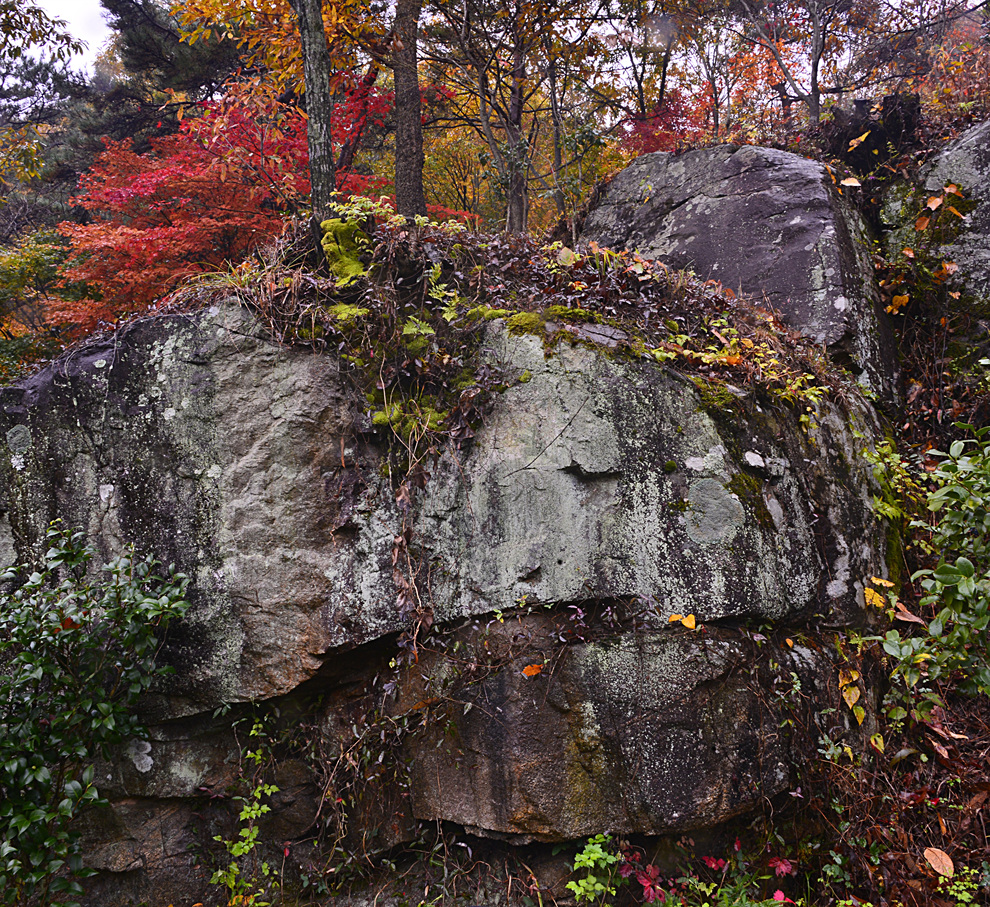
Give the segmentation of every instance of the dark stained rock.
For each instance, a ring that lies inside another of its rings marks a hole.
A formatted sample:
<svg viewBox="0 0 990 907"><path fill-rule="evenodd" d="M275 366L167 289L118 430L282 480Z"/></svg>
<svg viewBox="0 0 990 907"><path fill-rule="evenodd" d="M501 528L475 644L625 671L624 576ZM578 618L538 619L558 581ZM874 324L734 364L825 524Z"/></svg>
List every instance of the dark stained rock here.
<svg viewBox="0 0 990 907"><path fill-rule="evenodd" d="M677 625L673 631L612 634L575 643L555 656L552 638L563 622L535 613L487 630L488 638L522 634L547 657L531 666L532 650L514 658L481 682L452 694L446 711L449 721L437 721L410 741L415 813L422 818L453 820L480 835L505 834L517 841L579 839L606 829L617 834L669 834L713 826L790 787L792 758L786 724L787 702L771 702L756 693L772 674L752 634L712 624L701 635ZM808 693L829 675L828 658L801 646L783 653L771 646Z"/></svg>
<svg viewBox="0 0 990 907"><path fill-rule="evenodd" d="M641 156L615 177L598 206L589 214L581 234L582 246L592 242L615 249L637 249L643 256L660 259L673 268L690 269L704 279L712 279L777 311L785 324L822 343L857 374L863 384L885 399L893 393L894 349L873 276L870 239L860 218L836 192L824 165L787 152L753 146L724 145L679 154L657 153Z"/></svg>
<svg viewBox="0 0 990 907"><path fill-rule="evenodd" d="M914 182L898 184L887 194L883 212L884 221L892 228L885 240L889 256L895 261L905 246L923 248L933 261L948 260L959 266L952 280L965 292L967 307L986 317L990 303L990 152L990 122L972 127L948 144L923 167ZM946 241L932 245L915 230L915 222L930 197L943 195L945 187L951 184L957 186L966 199L951 194L946 197L940 221L946 228ZM961 220L947 210L950 204L964 215Z"/></svg>

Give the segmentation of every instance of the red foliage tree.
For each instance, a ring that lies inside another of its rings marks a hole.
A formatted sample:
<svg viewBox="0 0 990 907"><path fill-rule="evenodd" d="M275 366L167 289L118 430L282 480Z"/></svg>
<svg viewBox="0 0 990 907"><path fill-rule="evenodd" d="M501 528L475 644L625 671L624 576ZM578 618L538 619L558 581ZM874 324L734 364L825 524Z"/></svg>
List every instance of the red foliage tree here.
<svg viewBox="0 0 990 907"><path fill-rule="evenodd" d="M179 134L153 140L150 153L135 154L129 141L105 141L106 149L82 180L74 202L86 208L96 219L86 225L63 223L59 229L71 242L72 254L63 275L67 282L87 284L92 298L53 304L48 318L78 334L148 307L190 276L213 271L243 259L252 249L281 232L285 216L305 204L309 191L308 161L305 122L298 110L249 89L234 89L221 102L204 107L198 117L185 119ZM363 128L365 118L382 119L390 103L386 96L363 96L340 106L336 130L344 143ZM340 178L341 191L353 193L381 188L383 181L350 173Z"/></svg>
<svg viewBox="0 0 990 907"><path fill-rule="evenodd" d="M702 128L702 115L680 89L672 88L666 91L664 100L659 109L644 117L629 116L623 125L621 143L624 149L637 155L660 151L669 152L699 136Z"/></svg>

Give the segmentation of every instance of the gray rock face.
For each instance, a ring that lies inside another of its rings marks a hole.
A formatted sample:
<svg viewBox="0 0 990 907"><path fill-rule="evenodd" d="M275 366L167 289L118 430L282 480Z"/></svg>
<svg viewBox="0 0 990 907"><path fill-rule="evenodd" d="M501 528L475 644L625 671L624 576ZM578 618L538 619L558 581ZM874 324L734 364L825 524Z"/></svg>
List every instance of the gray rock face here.
<svg viewBox="0 0 990 907"><path fill-rule="evenodd" d="M961 222L943 213L943 220L955 233L951 242L929 249L931 256L955 262L959 267L954 279L971 298L969 303L984 304L990 302L990 242L986 239L990 233L990 123L984 123L971 128L940 151L919 173L915 186L902 185L887 195L884 207L884 220L893 228L886 241L889 255L896 258L905 246L915 247L923 240L914 229L915 220L928 197L942 195L945 185L957 185L966 197L965 203L950 195L944 204L952 204L966 214Z"/></svg>
<svg viewBox="0 0 990 907"><path fill-rule="evenodd" d="M588 215L580 242L639 251L643 256L660 259L673 268L690 269L777 311L785 324L822 343L858 374L863 384L885 398L892 393L894 356L889 327L879 302L870 256L870 242L863 222L835 191L824 166L799 156L767 148L724 145L675 155L658 152L640 157L614 178L599 206Z"/></svg>
<svg viewBox="0 0 990 907"><path fill-rule="evenodd" d="M164 652L178 672L147 706L154 723L149 741L136 741L103 773L114 810L91 828L90 860L102 873L91 895L106 907L144 898L161 905L193 897L209 904L208 874L189 852L209 845L224 816L213 800L236 780L238 703L266 700L323 753L343 753L376 713L411 729L395 750L409 770L408 797L395 801L385 785L352 819L353 830L380 828L382 846L401 839L414 820L443 820L514 841L563 841L603 831L660 834L716 824L787 788L795 754L780 722L789 705L775 684L793 674L820 709L838 700L827 645L782 645L817 613L832 626L862 622L864 578L885 573L885 542L873 519L870 469L858 452L874 429L868 409L821 404L808 423L769 399L700 386L658 365L619 359L587 346L562 345L548 356L537 337L512 337L494 322L480 355L505 373L509 387L494 403L470 447L444 455L407 511L382 472L383 449L356 395L331 359L268 342L246 311L226 304L197 315L143 320L70 356L0 395L0 470L4 476L0 548L7 559L28 560L52 517L83 528L106 557L131 542L192 575L191 609ZM274 848L309 835L327 787L316 778L321 765L293 756L279 763L279 805L261 840ZM415 613L397 608L393 560L415 584ZM746 629L749 622L780 627L776 642ZM213 712L233 702L230 718ZM419 645L415 661L399 657Z"/></svg>

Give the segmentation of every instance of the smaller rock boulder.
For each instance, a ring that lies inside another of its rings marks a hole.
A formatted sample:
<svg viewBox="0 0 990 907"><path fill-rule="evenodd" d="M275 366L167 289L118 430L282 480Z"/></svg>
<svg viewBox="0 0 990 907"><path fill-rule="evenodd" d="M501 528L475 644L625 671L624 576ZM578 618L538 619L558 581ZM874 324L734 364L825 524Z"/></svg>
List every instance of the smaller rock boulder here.
<svg viewBox="0 0 990 907"><path fill-rule="evenodd" d="M787 152L753 146L722 145L681 154L654 153L640 157L615 177L584 225L580 242L637 251L679 269L690 269L703 279L715 279L733 291L751 296L778 312L784 323L823 344L872 391L888 399L894 384L894 347L874 279L867 231L862 221L835 190L824 165Z"/></svg>

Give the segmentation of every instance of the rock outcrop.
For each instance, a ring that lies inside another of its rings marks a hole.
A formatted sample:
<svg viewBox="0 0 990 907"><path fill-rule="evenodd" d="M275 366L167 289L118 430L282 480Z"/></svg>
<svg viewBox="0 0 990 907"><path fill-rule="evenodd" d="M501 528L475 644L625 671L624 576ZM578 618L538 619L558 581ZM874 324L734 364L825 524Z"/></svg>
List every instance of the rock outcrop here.
<svg viewBox="0 0 990 907"><path fill-rule="evenodd" d="M827 346L834 356L858 375L862 383L883 398L891 398L894 378L892 336L879 300L871 260L871 242L860 216L837 194L824 165L787 152L753 146L723 145L679 154L657 153L641 156L613 179L599 205L589 214L581 234L581 243L638 250L643 256L660 259L673 268L694 270L702 279L715 279L732 291L745 294L779 313L784 323Z"/></svg>
<svg viewBox="0 0 990 907"><path fill-rule="evenodd" d="M478 355L506 375L506 384L468 448L444 454L415 498L400 497L383 469L383 440L334 358L272 343L245 309L228 303L200 313L139 320L105 340L94 340L15 387L0 390L1 551L9 563L36 555L51 518L82 527L106 558L131 543L190 574L192 610L170 635L164 655L177 672L147 705L152 732L105 768L111 811L94 819L87 859L101 873L91 886L92 904L214 902L207 856L214 834L231 833L223 795L235 788L249 702L278 708L274 811L262 825L261 849L312 853L333 805L332 766L351 760L362 768L347 835L382 848L408 837L417 820L439 820L510 842L574 840L604 830L655 835L711 826L790 788L796 745L784 720L798 709L834 707L838 693L822 628L862 622L864 577L884 574L888 551L873 518L870 469L859 453L875 429L869 409L854 399L792 408L772 398L692 381L660 365L620 358L586 343L545 349L543 337L514 336L492 321ZM813 249L806 253L845 276L844 263ZM839 338L839 326L820 315L822 336ZM739 168L742 152L718 151Z"/></svg>

